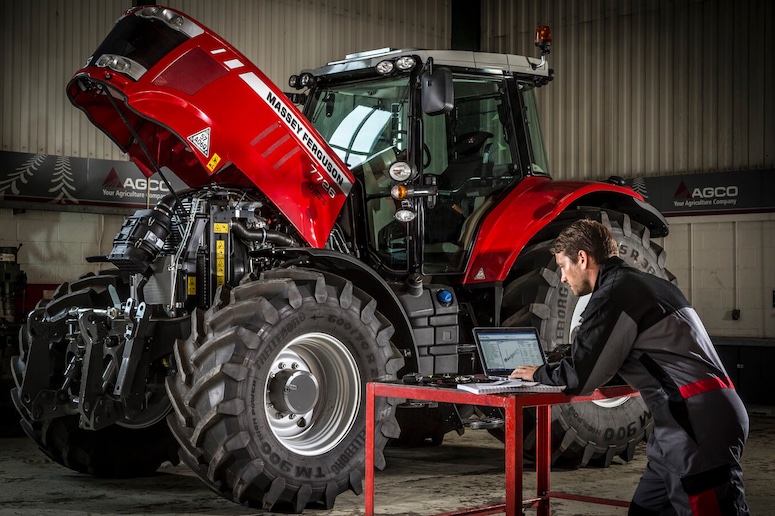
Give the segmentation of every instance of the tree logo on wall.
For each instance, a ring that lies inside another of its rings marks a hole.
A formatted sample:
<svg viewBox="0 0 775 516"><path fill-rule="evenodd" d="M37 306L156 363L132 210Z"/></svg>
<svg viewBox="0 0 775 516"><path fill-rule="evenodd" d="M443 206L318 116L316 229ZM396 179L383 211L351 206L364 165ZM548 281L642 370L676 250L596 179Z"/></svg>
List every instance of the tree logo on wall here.
<svg viewBox="0 0 775 516"><path fill-rule="evenodd" d="M632 186L633 190L641 195L644 199L648 199L648 192L646 186L645 179L641 177L634 179Z"/></svg>
<svg viewBox="0 0 775 516"><path fill-rule="evenodd" d="M0 199L4 198L6 191L18 196L20 193L20 184L27 184L28 180L33 176L35 171L40 167L45 160L47 156L43 154L38 154L31 157L22 165L16 168L15 171L10 173L8 178L0 181Z"/></svg>
<svg viewBox="0 0 775 516"><path fill-rule="evenodd" d="M57 156L54 168L54 173L52 177L52 181L53 187L49 189L49 193L56 193L56 197L50 202L54 204L67 204L66 199L77 205L79 201L70 194L75 191L73 175L68 157Z"/></svg>
<svg viewBox="0 0 775 516"><path fill-rule="evenodd" d="M56 156L48 192L56 195L49 203L54 204L79 204L79 202L73 195L76 189L69 157L64 156ZM23 187L35 176L36 172L40 173L49 156L45 154L37 154L32 156L10 173L6 179L0 180L0 200L4 200L6 192L15 196L19 196Z"/></svg>

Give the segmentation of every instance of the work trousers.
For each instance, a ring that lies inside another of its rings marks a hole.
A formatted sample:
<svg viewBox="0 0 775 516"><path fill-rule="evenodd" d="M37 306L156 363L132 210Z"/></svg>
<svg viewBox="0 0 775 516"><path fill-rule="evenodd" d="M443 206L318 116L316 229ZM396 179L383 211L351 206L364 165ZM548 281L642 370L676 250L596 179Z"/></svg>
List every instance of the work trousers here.
<svg viewBox="0 0 775 516"><path fill-rule="evenodd" d="M750 512L745 501L742 473L739 464L721 467L705 472L680 477L650 460L632 499L629 516L749 516Z"/></svg>

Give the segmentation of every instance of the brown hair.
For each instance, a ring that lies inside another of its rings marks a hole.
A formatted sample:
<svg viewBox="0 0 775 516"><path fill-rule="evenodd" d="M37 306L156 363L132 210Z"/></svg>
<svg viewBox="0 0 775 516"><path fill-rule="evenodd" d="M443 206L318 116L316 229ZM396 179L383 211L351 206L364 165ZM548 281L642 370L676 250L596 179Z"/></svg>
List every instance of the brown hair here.
<svg viewBox="0 0 775 516"><path fill-rule="evenodd" d="M606 261L609 257L618 256L618 245L611 232L605 225L593 220L583 219L576 221L564 229L553 242L550 251L554 254L565 253L573 263L577 262L579 250L584 250L596 263L601 264Z"/></svg>

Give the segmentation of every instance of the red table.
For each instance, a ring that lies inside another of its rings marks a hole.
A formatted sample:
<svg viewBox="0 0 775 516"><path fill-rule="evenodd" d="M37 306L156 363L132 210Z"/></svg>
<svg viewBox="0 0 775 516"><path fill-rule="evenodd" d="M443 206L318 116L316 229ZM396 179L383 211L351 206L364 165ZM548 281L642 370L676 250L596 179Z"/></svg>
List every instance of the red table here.
<svg viewBox="0 0 775 516"><path fill-rule="evenodd" d="M371 382L367 384L366 403L365 516L374 516L374 413L375 397L387 397L470 405L498 407L505 409L505 472L506 498L504 503L450 512L437 516L482 515L504 513L508 516L518 516L525 507L536 507L538 516L548 516L550 512L550 498L564 499L629 508L630 502L550 491L551 451L551 405L581 402L627 396L640 395L628 387L612 387L602 388L587 396L571 396L559 393L478 394L451 388L391 383ZM522 500L523 478L523 411L524 407L535 407L537 415L536 442L536 497Z"/></svg>

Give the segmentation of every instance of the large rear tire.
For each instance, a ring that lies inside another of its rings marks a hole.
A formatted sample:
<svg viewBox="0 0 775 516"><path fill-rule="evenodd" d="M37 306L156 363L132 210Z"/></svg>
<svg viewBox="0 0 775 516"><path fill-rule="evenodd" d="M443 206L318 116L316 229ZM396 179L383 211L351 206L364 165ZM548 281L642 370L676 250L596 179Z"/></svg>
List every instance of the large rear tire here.
<svg viewBox="0 0 775 516"><path fill-rule="evenodd" d="M653 426L653 418L640 397L633 397L600 402L558 405L552 407L552 446L554 463L566 467L593 465L607 467L617 455L627 462L633 458L637 444L647 437ZM580 316L590 296L577 298L561 280L560 272L549 249L552 241L545 241L526 249L517 261L515 278L504 288L504 326L532 326L538 328L544 349L557 358L566 352L580 326ZM662 248L650 240L648 229L632 220L625 214L612 211L591 208L584 210L581 216L600 221L611 230L619 245L620 257L632 266L670 281L675 279L665 268L666 255ZM527 456L533 456L535 443L535 419L525 418L525 448Z"/></svg>
<svg viewBox="0 0 775 516"><path fill-rule="evenodd" d="M72 470L106 478L123 478L149 475L157 470L166 460L177 465L177 443L168 429L163 417L154 417L151 421L117 424L95 431L79 429L79 415L69 415L36 421L20 396L24 379L28 373L27 366L30 349L34 346L48 347L51 366L48 388L55 390L62 385L68 350L65 338L67 328L62 313L71 308L105 308L114 305L114 296L124 300L128 292L126 284L115 270L98 275L88 276L77 281L60 285L48 306L39 305L31 312L26 324L20 331L20 354L12 360L12 370L16 387L12 391L12 398L21 418L21 425L27 435L35 441L43 452L54 461ZM162 399L159 403L169 407Z"/></svg>
<svg viewBox="0 0 775 516"><path fill-rule="evenodd" d="M168 421L182 447L181 458L208 486L227 499L268 510L301 512L310 503L332 508L337 495L349 489L359 495L365 464L365 382L394 379L404 360L390 340L394 328L376 309L376 302L345 279L331 274L301 269L281 269L264 273L259 280L246 282L230 291L223 289L215 295L219 300L209 311L194 313L192 335L174 347L178 372L168 379L167 386L175 411ZM375 408L375 466L384 467L382 451L389 438L398 436L399 430L395 418L395 400L379 399Z"/></svg>

